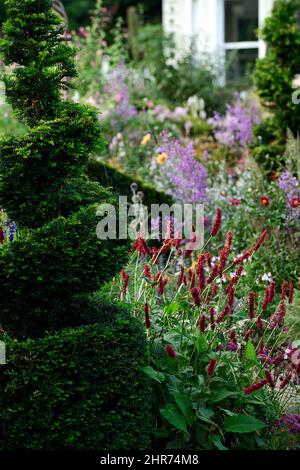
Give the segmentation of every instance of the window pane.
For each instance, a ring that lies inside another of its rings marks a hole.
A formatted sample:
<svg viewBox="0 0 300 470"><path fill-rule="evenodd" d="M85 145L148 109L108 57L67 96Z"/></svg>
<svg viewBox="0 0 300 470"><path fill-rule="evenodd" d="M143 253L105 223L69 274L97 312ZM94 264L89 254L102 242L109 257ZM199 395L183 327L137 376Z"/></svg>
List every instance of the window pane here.
<svg viewBox="0 0 300 470"><path fill-rule="evenodd" d="M257 40L256 31L258 28L258 0L225 0L225 42L255 41Z"/></svg>
<svg viewBox="0 0 300 470"><path fill-rule="evenodd" d="M256 60L258 57L258 49L241 49L232 51L228 50L226 52L226 61L227 65L226 78L229 81L234 81L246 76L252 72L255 65Z"/></svg>

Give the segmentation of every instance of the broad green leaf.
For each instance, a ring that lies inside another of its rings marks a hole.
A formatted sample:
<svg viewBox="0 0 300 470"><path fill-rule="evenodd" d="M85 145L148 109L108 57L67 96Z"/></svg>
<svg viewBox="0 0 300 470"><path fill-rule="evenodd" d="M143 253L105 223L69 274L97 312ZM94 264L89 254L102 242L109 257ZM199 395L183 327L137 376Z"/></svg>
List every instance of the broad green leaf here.
<svg viewBox="0 0 300 470"><path fill-rule="evenodd" d="M240 414L239 415L231 416L225 419L224 424L226 432L239 433L249 433L257 431L262 429L267 426L264 422L251 416Z"/></svg>
<svg viewBox="0 0 300 470"><path fill-rule="evenodd" d="M198 353L202 353L206 351L207 349L207 343L205 335L203 335L198 329L197 331L195 341L195 346Z"/></svg>
<svg viewBox="0 0 300 470"><path fill-rule="evenodd" d="M190 400L185 395L178 393L180 392L175 392L173 395L176 403L178 407L182 413L185 417L189 425L193 424L192 423L193 412L191 407Z"/></svg>
<svg viewBox="0 0 300 470"><path fill-rule="evenodd" d="M165 378L164 374L160 373L161 372L155 371L151 366L147 366L143 368L142 367L143 372L147 374L149 376L156 381L160 383L164 382Z"/></svg>
<svg viewBox="0 0 300 470"><path fill-rule="evenodd" d="M188 434L186 418L181 414L178 411L177 407L173 404L169 404L166 408L160 409L160 412L163 417L173 426L177 429L185 433L186 434Z"/></svg>
<svg viewBox="0 0 300 470"><path fill-rule="evenodd" d="M223 445L221 440L220 436L216 435L210 435L209 437L210 441L214 444L217 449L222 450L228 450L228 448Z"/></svg>
<svg viewBox="0 0 300 470"><path fill-rule="evenodd" d="M252 340L248 340L247 345L246 343L245 355L245 359L250 362L253 363L257 362L256 361L256 351L254 346L251 341Z"/></svg>
<svg viewBox="0 0 300 470"><path fill-rule="evenodd" d="M213 394L211 399L211 403L214 403L219 402L229 397L237 396L240 393L231 391L224 389L220 389Z"/></svg>
<svg viewBox="0 0 300 470"><path fill-rule="evenodd" d="M170 315L174 314L179 311L179 306L177 302L173 302L171 303L165 307L164 311L166 315Z"/></svg>

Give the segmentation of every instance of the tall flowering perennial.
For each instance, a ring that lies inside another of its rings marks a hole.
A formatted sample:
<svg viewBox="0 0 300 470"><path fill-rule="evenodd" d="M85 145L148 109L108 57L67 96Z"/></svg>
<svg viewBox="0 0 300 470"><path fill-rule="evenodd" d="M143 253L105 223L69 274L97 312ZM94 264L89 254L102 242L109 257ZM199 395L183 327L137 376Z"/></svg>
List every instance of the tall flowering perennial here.
<svg viewBox="0 0 300 470"><path fill-rule="evenodd" d="M300 217L300 183L298 179L292 175L287 171L286 171L279 176L278 183L279 187L283 194L286 200L286 206L288 210L287 222L293 220L299 223Z"/></svg>
<svg viewBox="0 0 300 470"><path fill-rule="evenodd" d="M120 65L110 72L107 78L107 83L104 90L107 95L113 98L110 108L104 115L104 118L109 118L112 126L115 131L127 124L130 119L134 118L137 114L137 110L130 102L130 96L128 87L126 81L126 76L127 74L125 64L121 63Z"/></svg>
<svg viewBox="0 0 300 470"><path fill-rule="evenodd" d="M230 148L234 148L245 149L249 143L253 140L253 129L255 125L259 124L260 120L260 115L258 107L255 101L251 99L244 101L241 98L237 93L235 103L227 105L226 113L224 117L219 113L216 112L213 117L208 121L213 127L216 140L222 144Z"/></svg>
<svg viewBox="0 0 300 470"><path fill-rule="evenodd" d="M166 130L162 134L162 143L159 148L159 153L167 156L165 163L159 166L159 175L167 185L167 192L179 202L190 203L200 203L205 201L207 197L207 173L203 165L194 158L195 154L192 142L189 142L185 145L178 140L174 140Z"/></svg>
<svg viewBox="0 0 300 470"><path fill-rule="evenodd" d="M248 263L263 250L268 231L264 230L253 246L237 257L233 251L234 234L229 231L217 257L208 251L209 239L201 252L186 258L182 244L178 245L168 238L164 238L152 257L149 247L144 249L149 255L144 255L137 244L132 256L130 284L125 299L132 303L137 316L145 322L146 313L146 328L152 355L151 365L160 388L157 393L164 396L162 407L162 425L164 429L170 425L170 434L175 423L168 420L170 409L179 414L184 423L186 418L177 409L179 396L195 417L191 422L187 419L184 440L190 439L194 445L195 426L201 427L207 440L214 441L216 428L203 424L201 413L197 412L200 403L212 422L223 430L229 416L219 408L229 410L237 420L239 414L248 416L247 397L254 394L259 400L250 413L256 415L262 426L272 427L274 423L286 410L286 392L298 378L299 368L293 361L293 349L288 347L285 325L286 304L293 301L293 283L286 281L276 287L275 281L271 281L269 287L260 294L244 286ZM221 227L223 213L218 209L212 226L210 239L216 236ZM152 313L150 325L148 315L150 309ZM202 440L197 446L206 448ZM166 357L173 360L166 363ZM180 426L176 432L183 432ZM148 241L142 240L146 247ZM234 434L238 442L239 436ZM221 435L220 440L225 444Z"/></svg>

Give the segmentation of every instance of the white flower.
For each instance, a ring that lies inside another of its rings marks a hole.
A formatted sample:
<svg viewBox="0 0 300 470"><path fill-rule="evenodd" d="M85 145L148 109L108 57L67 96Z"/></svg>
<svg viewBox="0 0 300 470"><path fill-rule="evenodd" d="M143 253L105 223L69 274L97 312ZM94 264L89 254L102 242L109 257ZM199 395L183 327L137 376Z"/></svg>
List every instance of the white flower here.
<svg viewBox="0 0 300 470"><path fill-rule="evenodd" d="M271 282L272 280L272 276L270 272L269 273L265 273L261 278L263 282L264 281Z"/></svg>

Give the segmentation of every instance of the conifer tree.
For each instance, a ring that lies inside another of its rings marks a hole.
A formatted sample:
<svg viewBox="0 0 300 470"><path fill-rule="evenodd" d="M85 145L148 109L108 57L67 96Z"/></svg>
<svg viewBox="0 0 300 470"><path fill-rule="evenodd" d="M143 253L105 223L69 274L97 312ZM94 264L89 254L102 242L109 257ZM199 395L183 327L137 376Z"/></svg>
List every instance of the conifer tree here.
<svg viewBox="0 0 300 470"><path fill-rule="evenodd" d="M0 245L0 324L6 335L7 349L7 365L1 367L0 394L0 449L12 449L21 447L40 448L136 448L147 444L147 431L140 437L134 430L147 422L148 387L140 369L145 360L145 340L139 324L131 318L127 310L104 302L97 293L103 283L110 280L126 261L128 254L127 242L115 240L99 240L96 235L97 207L102 203L116 203L110 192L86 177L85 168L90 153L103 144L95 110L63 100L61 91L76 74L73 61L73 49L66 44L60 22L53 12L51 0L6 0L7 16L1 48L6 65L11 66L9 73L4 77L8 99L27 128L26 134L19 138L13 137L0 142L0 205L18 225L18 236L12 243Z"/></svg>

